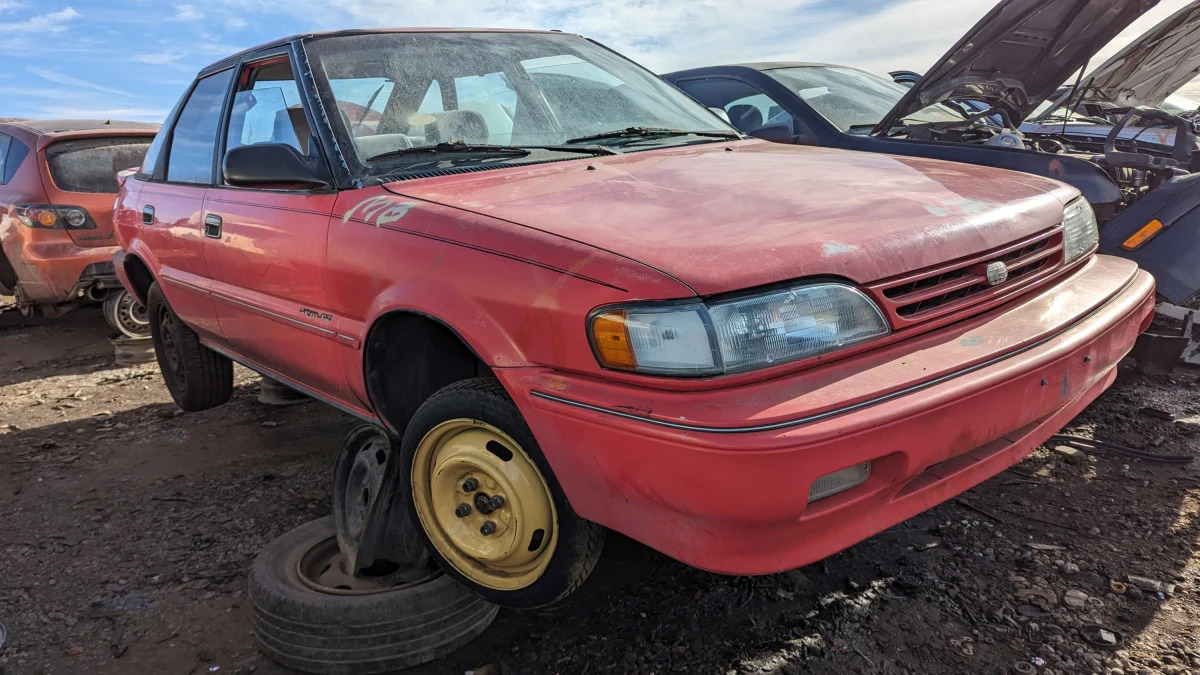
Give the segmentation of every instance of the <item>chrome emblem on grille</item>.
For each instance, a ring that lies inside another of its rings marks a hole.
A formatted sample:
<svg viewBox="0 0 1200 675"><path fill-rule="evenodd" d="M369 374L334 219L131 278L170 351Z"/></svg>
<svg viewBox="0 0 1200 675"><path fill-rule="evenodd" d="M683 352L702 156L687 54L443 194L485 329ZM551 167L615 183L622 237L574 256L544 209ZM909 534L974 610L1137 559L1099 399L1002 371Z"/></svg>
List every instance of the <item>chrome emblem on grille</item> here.
<svg viewBox="0 0 1200 675"><path fill-rule="evenodd" d="M1008 278L1008 269L1004 262L1000 261L996 261L988 264L986 268L986 276L988 283L992 286L996 286L1005 282Z"/></svg>

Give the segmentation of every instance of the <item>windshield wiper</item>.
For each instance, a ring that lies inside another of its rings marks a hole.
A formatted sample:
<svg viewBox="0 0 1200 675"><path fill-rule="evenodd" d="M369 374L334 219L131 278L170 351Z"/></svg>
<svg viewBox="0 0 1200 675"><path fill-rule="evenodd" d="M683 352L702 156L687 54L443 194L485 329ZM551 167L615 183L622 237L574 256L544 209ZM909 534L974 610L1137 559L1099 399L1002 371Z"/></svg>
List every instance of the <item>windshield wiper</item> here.
<svg viewBox="0 0 1200 675"><path fill-rule="evenodd" d="M528 150L512 146L477 144L469 144L459 141L445 142L430 146L422 146L393 150L375 155L367 158L368 162L407 156L427 154L476 154L480 155L522 157L532 154Z"/></svg>
<svg viewBox="0 0 1200 675"><path fill-rule="evenodd" d="M708 131L691 131L674 129L650 127L630 127L624 129L616 130L569 139L564 143L569 144L583 143L600 140L622 138L637 138L691 135L695 136L734 139L742 139L741 135L734 132Z"/></svg>
<svg viewBox="0 0 1200 675"><path fill-rule="evenodd" d="M618 155L624 153L609 147L595 145L589 146L567 145L524 145L515 147L523 148L566 152L590 154Z"/></svg>
<svg viewBox="0 0 1200 675"><path fill-rule="evenodd" d="M599 155L613 155L622 153L611 148L596 146L538 145L524 145L520 146L480 144L470 144L460 141L451 141L429 146L423 146L393 150L370 157L366 161L374 161L399 157L422 155L461 154L479 155L485 157L524 157L530 155L532 150L544 150Z"/></svg>

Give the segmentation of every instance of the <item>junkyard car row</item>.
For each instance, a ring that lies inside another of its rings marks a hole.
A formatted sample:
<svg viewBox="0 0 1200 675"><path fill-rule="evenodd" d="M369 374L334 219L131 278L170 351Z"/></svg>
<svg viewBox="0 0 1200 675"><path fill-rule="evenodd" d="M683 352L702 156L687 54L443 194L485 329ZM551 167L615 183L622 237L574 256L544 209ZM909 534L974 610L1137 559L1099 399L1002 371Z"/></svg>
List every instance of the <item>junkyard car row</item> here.
<svg viewBox="0 0 1200 675"><path fill-rule="evenodd" d="M1154 107L1183 82L1126 98L1100 155L1064 134L1017 127L1153 1L1004 0L910 89L858 69L805 62L693 68L660 78L589 39L554 31L406 29L346 31L288 37L225 58L200 71L134 168L115 139L144 139L145 131L106 129L98 142L121 172L110 240L107 210L54 168L63 130L16 122L0 130L39 158L26 169L47 191L11 197L0 236L21 268L0 279L23 303L55 306L114 289L104 275L116 274L146 318L167 388L183 410L204 411L231 399L234 361L366 422L346 439L334 469L334 516L281 538L256 564L250 592L264 650L296 668L409 665L451 650L483 629L501 607L540 608L569 596L591 573L610 529L697 568L733 575L774 574L821 560L975 486L1024 458L1104 392L1154 313L1156 293L1182 305L1200 292L1200 188L1193 123ZM423 638L382 644L372 630L397 610L368 598L401 590L423 618L387 630ZM1125 133L1157 122L1171 125L1170 147L1145 150ZM430 558L447 576L436 588L395 581L395 569L427 570ZM48 282L34 263L38 247L79 263ZM1199 20L1195 4L1156 29L1159 36ZM316 644L330 625L346 630ZM77 124L68 140L95 132Z"/></svg>

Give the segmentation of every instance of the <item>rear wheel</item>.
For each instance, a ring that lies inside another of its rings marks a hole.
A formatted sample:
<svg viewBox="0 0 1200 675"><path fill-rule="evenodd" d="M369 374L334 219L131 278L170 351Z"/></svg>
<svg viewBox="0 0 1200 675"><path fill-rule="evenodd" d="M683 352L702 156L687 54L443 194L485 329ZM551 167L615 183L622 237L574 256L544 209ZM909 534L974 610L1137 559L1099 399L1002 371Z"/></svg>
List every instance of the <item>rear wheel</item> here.
<svg viewBox="0 0 1200 675"><path fill-rule="evenodd" d="M198 335L178 318L167 304L158 284L154 282L149 289L147 306L156 355L166 386L179 407L186 411L200 411L224 404L232 396L233 374L232 361L200 344Z"/></svg>
<svg viewBox="0 0 1200 675"><path fill-rule="evenodd" d="M408 469L414 512L433 554L446 571L489 601L508 607L531 608L551 604L569 595L585 580L594 567L603 546L604 529L575 515L522 415L496 379L476 378L449 385L436 393L420 407L409 424L401 444L400 467Z"/></svg>
<svg viewBox="0 0 1200 675"><path fill-rule="evenodd" d="M151 333L150 323L146 308L134 295L123 288L109 291L103 302L103 314L110 326L120 332L124 336L132 339L149 337Z"/></svg>

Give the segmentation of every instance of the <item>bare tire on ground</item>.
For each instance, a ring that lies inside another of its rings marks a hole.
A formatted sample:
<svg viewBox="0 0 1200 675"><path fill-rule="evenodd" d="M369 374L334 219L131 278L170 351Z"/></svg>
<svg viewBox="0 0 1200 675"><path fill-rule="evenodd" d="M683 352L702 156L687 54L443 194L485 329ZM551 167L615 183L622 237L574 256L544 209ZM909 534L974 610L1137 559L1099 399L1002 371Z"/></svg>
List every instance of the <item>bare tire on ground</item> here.
<svg viewBox="0 0 1200 675"><path fill-rule="evenodd" d="M331 516L295 528L272 542L257 556L249 576L249 593L254 629L261 649L275 662L303 672L353 675L388 672L416 666L444 656L470 642L490 625L498 610L431 566L376 570L376 576L353 576L345 572L345 559L339 551Z"/></svg>
<svg viewBox="0 0 1200 675"><path fill-rule="evenodd" d="M539 446L517 408L500 383L492 378L475 378L448 385L423 402L406 428L399 457L401 471L406 473L413 497L409 501L431 552L443 569L487 600L508 608L531 608L549 605L574 592L591 573L601 553L605 528L579 517L572 509Z"/></svg>
<svg viewBox="0 0 1200 675"><path fill-rule="evenodd" d="M123 288L109 291L103 302L103 314L107 323L124 336L130 338L145 338L151 335L150 321L145 307L136 297Z"/></svg>
<svg viewBox="0 0 1200 675"><path fill-rule="evenodd" d="M177 317L167 303L157 283L153 283L149 289L147 307L156 355L166 385L177 405L185 411L201 411L224 404L232 396L233 378L232 360L201 345L197 334Z"/></svg>

